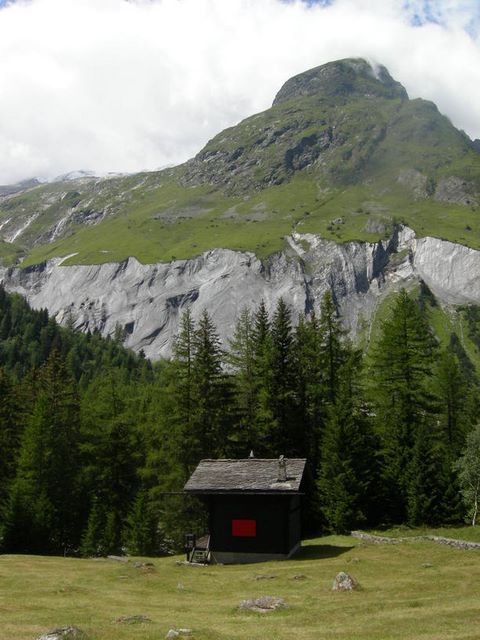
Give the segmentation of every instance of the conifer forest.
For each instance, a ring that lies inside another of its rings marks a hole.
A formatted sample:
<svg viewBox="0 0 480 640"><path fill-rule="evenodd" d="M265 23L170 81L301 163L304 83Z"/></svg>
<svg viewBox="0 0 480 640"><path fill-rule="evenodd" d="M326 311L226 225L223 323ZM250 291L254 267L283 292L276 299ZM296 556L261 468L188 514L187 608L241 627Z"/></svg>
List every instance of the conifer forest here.
<svg viewBox="0 0 480 640"><path fill-rule="evenodd" d="M240 313L227 345L222 345L207 310L195 321L187 309L183 313L172 360L153 362L122 347L122 331L107 339L58 325L45 311L33 311L21 297L0 290L0 544L3 552L94 556L115 553L158 554L180 549L187 530L202 534L206 526L201 504L180 494L185 482L201 458L246 457L253 451L256 457L307 457L308 465L303 511L305 535L321 532L344 532L360 527L396 524L444 524L475 520L480 482L479 382L476 369L456 332L441 342L432 328L428 315L436 302L425 286L418 291L399 291L368 348L354 345L345 336L332 296L325 294L319 314L293 322L290 310L281 299L270 317L263 302ZM480 345L480 313L474 306L460 310L470 341Z"/></svg>

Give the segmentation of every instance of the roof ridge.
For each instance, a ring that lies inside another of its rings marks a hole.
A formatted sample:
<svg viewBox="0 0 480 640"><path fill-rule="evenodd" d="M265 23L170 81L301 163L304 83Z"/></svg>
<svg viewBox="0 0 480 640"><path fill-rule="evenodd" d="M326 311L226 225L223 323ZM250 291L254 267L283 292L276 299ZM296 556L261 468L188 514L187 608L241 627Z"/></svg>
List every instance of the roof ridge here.
<svg viewBox="0 0 480 640"><path fill-rule="evenodd" d="M185 485L185 491L202 493L242 491L246 492L289 493L298 493L306 464L306 458L282 458L286 465L281 466L282 459L274 458L248 458L235 459L231 458L201 460Z"/></svg>

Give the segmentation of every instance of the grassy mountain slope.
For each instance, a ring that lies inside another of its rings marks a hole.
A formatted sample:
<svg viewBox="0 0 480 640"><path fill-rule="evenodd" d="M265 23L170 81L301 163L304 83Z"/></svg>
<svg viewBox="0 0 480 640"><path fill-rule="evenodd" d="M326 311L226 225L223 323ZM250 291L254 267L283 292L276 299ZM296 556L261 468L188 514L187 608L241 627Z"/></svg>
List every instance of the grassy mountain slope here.
<svg viewBox="0 0 480 640"><path fill-rule="evenodd" d="M0 199L0 235L9 242L0 246L0 256L11 263L21 254L29 265L51 257L75 254L68 263L97 263L120 260L132 255L144 262L167 261L173 258L188 258L214 247L250 250L262 257L282 248L284 236L294 231L313 232L341 242L352 239L376 240L388 234L394 222L405 221L421 235L434 235L480 249L480 153L465 134L455 129L431 102L408 99L405 90L381 67L375 70L363 60L344 60L322 66L290 79L279 92L271 109L253 116L214 137L194 159L174 169L105 179L85 178L42 185Z"/></svg>

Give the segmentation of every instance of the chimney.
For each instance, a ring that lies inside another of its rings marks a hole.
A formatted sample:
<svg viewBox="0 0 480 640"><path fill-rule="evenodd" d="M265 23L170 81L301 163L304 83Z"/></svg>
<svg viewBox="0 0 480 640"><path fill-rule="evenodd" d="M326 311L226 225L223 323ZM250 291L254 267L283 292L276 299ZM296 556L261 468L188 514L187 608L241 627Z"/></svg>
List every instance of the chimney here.
<svg viewBox="0 0 480 640"><path fill-rule="evenodd" d="M279 457L278 464L278 482L286 482L287 480L286 461L283 454Z"/></svg>

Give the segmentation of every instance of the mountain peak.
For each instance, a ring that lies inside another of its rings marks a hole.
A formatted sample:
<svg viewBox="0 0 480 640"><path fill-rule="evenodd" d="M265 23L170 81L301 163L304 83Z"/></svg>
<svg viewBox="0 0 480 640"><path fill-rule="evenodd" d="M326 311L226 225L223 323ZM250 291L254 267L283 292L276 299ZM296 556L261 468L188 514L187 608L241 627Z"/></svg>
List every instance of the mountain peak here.
<svg viewBox="0 0 480 640"><path fill-rule="evenodd" d="M361 58L350 58L328 63L314 68L288 79L274 98L273 106L295 97L317 95L322 97L329 96L373 95L386 98L396 98L407 99L408 95L403 86L392 78L386 68L381 65L373 65Z"/></svg>
<svg viewBox="0 0 480 640"><path fill-rule="evenodd" d="M185 166L181 180L183 185L209 184L218 186L230 194L242 195L286 182L298 172L307 170L330 184L346 184L363 180L369 171L378 174L378 168L368 166L369 160L385 138L389 126L398 121L401 111L411 103L403 86L392 78L385 67L372 65L364 59L345 59L320 66L293 77L284 84L277 95L272 108L249 118L217 135ZM395 156L390 163L396 166L399 161ZM429 111L421 121L432 117Z"/></svg>

